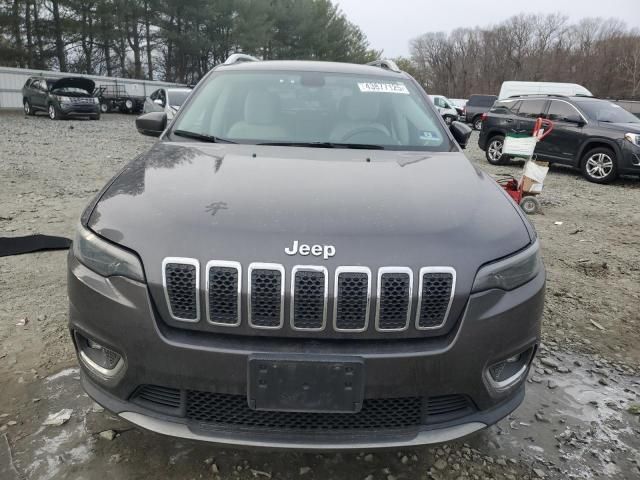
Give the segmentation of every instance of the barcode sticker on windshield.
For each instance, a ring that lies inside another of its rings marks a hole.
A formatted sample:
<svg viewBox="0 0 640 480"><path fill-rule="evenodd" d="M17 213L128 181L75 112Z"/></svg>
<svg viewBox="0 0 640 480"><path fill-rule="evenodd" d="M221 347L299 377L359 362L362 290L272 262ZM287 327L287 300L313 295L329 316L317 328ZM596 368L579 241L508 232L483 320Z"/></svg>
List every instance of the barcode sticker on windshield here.
<svg viewBox="0 0 640 480"><path fill-rule="evenodd" d="M370 82L366 82L360 83L359 81L358 86L361 92L391 93L402 94L409 94L407 87L401 83L388 83Z"/></svg>

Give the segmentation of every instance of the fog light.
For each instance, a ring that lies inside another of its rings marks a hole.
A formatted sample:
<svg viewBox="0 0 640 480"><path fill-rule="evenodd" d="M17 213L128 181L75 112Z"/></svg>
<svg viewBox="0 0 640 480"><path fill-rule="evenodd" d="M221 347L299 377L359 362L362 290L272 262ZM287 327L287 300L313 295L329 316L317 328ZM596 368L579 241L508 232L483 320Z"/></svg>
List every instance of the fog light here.
<svg viewBox="0 0 640 480"><path fill-rule="evenodd" d="M514 386L523 380L533 353L533 347L526 350L492 365L487 369L486 376L491 386L498 391L504 391Z"/></svg>
<svg viewBox="0 0 640 480"><path fill-rule="evenodd" d="M103 377L110 378L115 376L122 368L124 364L122 356L113 350L93 340L87 338L76 331L75 336L80 358L84 365L95 373Z"/></svg>

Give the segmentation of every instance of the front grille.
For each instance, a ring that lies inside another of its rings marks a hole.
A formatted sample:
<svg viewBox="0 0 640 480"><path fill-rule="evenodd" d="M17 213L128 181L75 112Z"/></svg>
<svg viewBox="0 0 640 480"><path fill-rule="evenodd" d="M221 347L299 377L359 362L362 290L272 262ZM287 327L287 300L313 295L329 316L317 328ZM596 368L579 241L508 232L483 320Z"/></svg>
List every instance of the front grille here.
<svg viewBox="0 0 640 480"><path fill-rule="evenodd" d="M95 104L94 102L94 98L84 97L72 97L72 103L76 105L87 104L91 104L91 105Z"/></svg>
<svg viewBox="0 0 640 480"><path fill-rule="evenodd" d="M260 411L249 408L246 395L227 394L192 390L183 390L153 385L144 385L137 389L132 398L133 402L156 411L167 413L209 426L230 429L278 430L327 432L334 431L393 429L415 427L449 421L472 413L477 410L470 398L464 395L457 394L429 397L409 397L364 399L361 411L354 413L324 413L269 411Z"/></svg>
<svg viewBox="0 0 640 480"><path fill-rule="evenodd" d="M412 281L412 275L410 269L401 269L404 271L395 271L396 269L388 268L390 269L380 269L378 279L377 311L376 324L377 329L381 331L386 331L403 330L407 328L410 320L411 309Z"/></svg>
<svg viewBox="0 0 640 480"><path fill-rule="evenodd" d="M240 321L240 299L241 269L240 265L233 262L209 262L207 265L207 286L208 318L209 322L220 325L235 326L239 325Z"/></svg>
<svg viewBox="0 0 640 480"><path fill-rule="evenodd" d="M245 396L195 391L187 391L187 419L210 424L248 428L279 430L317 430L321 431L338 430L351 430L393 428L403 428L422 424L421 397L411 397L387 399L365 399L361 411L353 414L264 411L250 410Z"/></svg>
<svg viewBox="0 0 640 480"><path fill-rule="evenodd" d="M284 279L284 269L280 266L265 264L252 264L249 269L250 273L249 284L250 289L249 298L249 320L252 326L259 328L281 328L283 321Z"/></svg>
<svg viewBox="0 0 640 480"><path fill-rule="evenodd" d="M320 330L324 327L326 316L327 288L327 274L326 269L318 269L310 270L309 267L296 267L293 271L293 284L291 292L292 304L292 325L295 329Z"/></svg>
<svg viewBox="0 0 640 480"><path fill-rule="evenodd" d="M262 329L287 329L310 332L328 330L353 334L366 331L370 338L373 332L403 332L411 328L415 331L440 329L444 327L452 305L456 284L455 270L450 267L424 267L420 269L418 287L414 288L414 271L407 267L381 267L374 278L369 268L358 266L339 266L330 274L327 268L319 266L294 266L289 275L281 264L253 263L249 265L245 281L242 265L237 262L212 260L207 263L203 277L206 284L205 292L200 293L199 262L194 259L170 257L163 261L165 296L172 320L199 322L202 315L213 326L237 327L244 323L253 328ZM201 316L199 303L201 294L204 300L205 310ZM372 296L372 283L376 287ZM287 327L283 324L287 314Z"/></svg>
<svg viewBox="0 0 640 480"><path fill-rule="evenodd" d="M362 270L346 270L350 267L344 267L345 271L337 270L335 292L335 316L334 320L336 330L342 330L361 331L366 329L368 321L370 296L370 272Z"/></svg>
<svg viewBox="0 0 640 480"><path fill-rule="evenodd" d="M439 271L424 271L432 269L423 269L421 272L417 327L419 329L432 329L439 328L444 324L452 300L455 278L455 272L451 269Z"/></svg>
<svg viewBox="0 0 640 480"><path fill-rule="evenodd" d="M199 302L198 298L199 276L198 262L190 259L174 258L167 258L163 263L165 290L171 313L174 319L186 321L197 321L199 318Z"/></svg>

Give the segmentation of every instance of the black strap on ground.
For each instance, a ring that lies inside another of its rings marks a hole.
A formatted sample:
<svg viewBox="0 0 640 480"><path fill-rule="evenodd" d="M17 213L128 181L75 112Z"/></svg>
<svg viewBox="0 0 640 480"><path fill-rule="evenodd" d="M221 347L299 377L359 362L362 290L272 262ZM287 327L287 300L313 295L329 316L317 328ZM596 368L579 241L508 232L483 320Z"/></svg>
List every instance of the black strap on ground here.
<svg viewBox="0 0 640 480"><path fill-rule="evenodd" d="M70 248L72 242L70 239L63 237L36 234L27 236L15 237L0 237L0 257L50 250L65 250Z"/></svg>

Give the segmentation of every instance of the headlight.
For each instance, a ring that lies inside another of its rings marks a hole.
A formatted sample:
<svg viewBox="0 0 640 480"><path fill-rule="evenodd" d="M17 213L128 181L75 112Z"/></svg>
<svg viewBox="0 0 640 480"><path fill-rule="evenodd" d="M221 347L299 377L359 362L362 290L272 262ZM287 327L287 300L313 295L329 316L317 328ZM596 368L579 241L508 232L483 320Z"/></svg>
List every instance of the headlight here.
<svg viewBox="0 0 640 480"><path fill-rule="evenodd" d="M100 238L92 232L80 225L77 230L73 245L73 252L76 258L88 268L105 277L116 276L122 276L139 281L144 281L144 275L140 261L134 254L117 247L110 243Z"/></svg>
<svg viewBox="0 0 640 480"><path fill-rule="evenodd" d="M477 292L492 289L512 290L522 285L531 280L539 273L542 268L542 260L540 254L539 243L537 240L532 246L517 254L503 260L482 267L477 274L472 290L472 292Z"/></svg>
<svg viewBox="0 0 640 480"><path fill-rule="evenodd" d="M625 139L637 146L640 146L640 134L632 133L626 133L625 135Z"/></svg>
<svg viewBox="0 0 640 480"><path fill-rule="evenodd" d="M58 101L62 103L69 103L71 102L71 98L66 96L57 96Z"/></svg>
<svg viewBox="0 0 640 480"><path fill-rule="evenodd" d="M99 99L97 97L93 97L93 103L95 104L99 104Z"/></svg>

